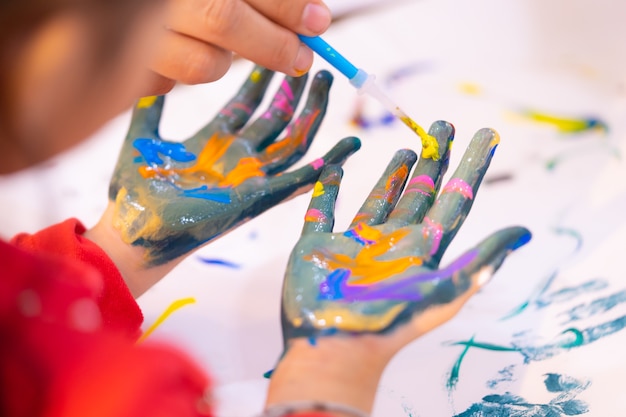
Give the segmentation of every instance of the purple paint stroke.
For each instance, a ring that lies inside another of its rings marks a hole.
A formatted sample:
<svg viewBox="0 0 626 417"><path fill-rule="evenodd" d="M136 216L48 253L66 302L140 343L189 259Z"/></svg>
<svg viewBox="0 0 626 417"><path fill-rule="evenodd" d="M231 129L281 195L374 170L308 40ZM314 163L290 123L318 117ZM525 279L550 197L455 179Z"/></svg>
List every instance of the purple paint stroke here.
<svg viewBox="0 0 626 417"><path fill-rule="evenodd" d="M424 297L415 289L408 289L416 284L437 280L448 279L457 272L472 262L478 256L478 250L473 250L462 255L445 268L434 271L416 274L390 284L384 282L368 285L351 285L347 282L350 277L350 271L346 269L338 269L330 273L325 281L320 284L320 298L327 300L341 300L346 302L361 301L393 300L400 301L420 301Z"/></svg>

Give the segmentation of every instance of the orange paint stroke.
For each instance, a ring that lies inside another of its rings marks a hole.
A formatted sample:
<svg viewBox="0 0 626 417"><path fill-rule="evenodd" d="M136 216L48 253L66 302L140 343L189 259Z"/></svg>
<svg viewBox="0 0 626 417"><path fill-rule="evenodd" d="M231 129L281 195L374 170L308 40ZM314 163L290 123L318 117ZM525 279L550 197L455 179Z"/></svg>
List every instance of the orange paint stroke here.
<svg viewBox="0 0 626 417"><path fill-rule="evenodd" d="M305 118L299 119L291 126L288 129L287 137L277 142L273 143L267 147L265 153L268 160L275 161L281 159L287 154L294 154L297 148L305 144L308 132L320 113L320 110L318 109Z"/></svg>
<svg viewBox="0 0 626 417"><path fill-rule="evenodd" d="M305 259L314 262L317 266L333 271L337 269L345 269L350 270L351 277L349 285L370 285L384 280L403 272L410 267L422 265L423 261L421 257L415 256L409 256L391 260L380 260L376 259L390 250L409 233L409 229L400 229L385 235L378 230L361 223L363 229L359 233L360 237L376 241L364 246L354 258L344 254L338 254L328 253L323 250L316 251Z"/></svg>
<svg viewBox="0 0 626 417"><path fill-rule="evenodd" d="M394 171L388 178L385 185L384 194L381 195L375 194L372 196L376 199L384 199L387 203L392 204L398 194L401 190L405 179L408 175L408 167L403 163L399 168Z"/></svg>
<svg viewBox="0 0 626 417"><path fill-rule="evenodd" d="M138 169L143 178L152 178L156 177L169 180L180 186L187 184L196 187L199 182L213 187L235 187L251 177L266 176L261 169L263 165L257 158L251 157L242 158L234 169L225 175L223 171L223 164L218 164L219 159L223 157L235 138L230 135L221 137L215 133L207 142L199 155L195 164L185 168L165 168L149 166L143 166Z"/></svg>
<svg viewBox="0 0 626 417"><path fill-rule="evenodd" d="M137 341L137 343L141 343L155 331L171 314L183 307L187 305L192 304L196 302L195 298L191 297L175 300L170 305L156 320L141 336Z"/></svg>

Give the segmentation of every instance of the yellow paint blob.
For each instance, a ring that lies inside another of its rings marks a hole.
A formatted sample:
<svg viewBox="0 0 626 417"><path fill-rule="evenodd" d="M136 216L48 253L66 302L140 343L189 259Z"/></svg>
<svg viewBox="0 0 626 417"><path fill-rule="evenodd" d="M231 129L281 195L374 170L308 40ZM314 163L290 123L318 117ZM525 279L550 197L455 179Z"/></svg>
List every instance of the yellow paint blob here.
<svg viewBox="0 0 626 417"><path fill-rule="evenodd" d="M383 314L377 315L365 315L356 313L345 307L337 307L325 306L323 310L315 310L309 314L309 320L314 327L319 329L330 328L336 328L344 331L365 332L367 331L372 332L379 331L389 326L392 321L404 310L406 303L401 303L392 307ZM291 323L298 328L304 321L300 318L294 318Z"/></svg>
<svg viewBox="0 0 626 417"><path fill-rule="evenodd" d="M129 196L126 188L122 187L116 196L114 218L113 226L118 230L123 241L130 244L134 242L140 237L155 236L163 232L163 226L162 219L135 201L147 201L145 194L146 190L137 190L140 194L136 200Z"/></svg>
<svg viewBox="0 0 626 417"><path fill-rule="evenodd" d="M434 137L430 135L420 126L417 123L407 116L403 116L399 119L412 130L420 137L422 143L422 147L421 158L432 159L436 161L440 159L438 142Z"/></svg>
<svg viewBox="0 0 626 417"><path fill-rule="evenodd" d="M317 197L325 194L325 191L324 186L321 182L317 181L314 186L312 197Z"/></svg>
<svg viewBox="0 0 626 417"><path fill-rule="evenodd" d="M187 305L195 303L197 301L192 297L181 299L172 302L170 305L157 319L141 336L136 343L141 343L157 329L171 314L183 307Z"/></svg>
<svg viewBox="0 0 626 417"><path fill-rule="evenodd" d="M148 108L152 106L156 101L157 100L157 96L147 96L139 99L136 107L140 109L144 108Z"/></svg>
<svg viewBox="0 0 626 417"><path fill-rule="evenodd" d="M253 83L257 83L261 78L261 73L259 70L255 70L251 73L250 78L250 79Z"/></svg>
<svg viewBox="0 0 626 417"><path fill-rule="evenodd" d="M458 85L458 88L461 93L468 95L472 95L476 96L481 94L482 92L482 88L477 84L469 82L463 82Z"/></svg>

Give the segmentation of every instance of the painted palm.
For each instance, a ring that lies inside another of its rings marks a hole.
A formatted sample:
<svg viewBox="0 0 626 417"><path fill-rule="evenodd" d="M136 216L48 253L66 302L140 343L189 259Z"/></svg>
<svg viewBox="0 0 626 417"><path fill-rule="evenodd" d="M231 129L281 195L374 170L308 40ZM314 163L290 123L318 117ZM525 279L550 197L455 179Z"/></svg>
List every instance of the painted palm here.
<svg viewBox="0 0 626 417"><path fill-rule="evenodd" d="M465 299L490 278L509 253L530 240L530 233L522 227L514 227L498 231L445 266L439 266L442 256L467 216L499 140L497 133L487 128L476 133L455 173L440 190L442 178L448 166L450 147L454 134L453 126L445 122L436 122L431 126L430 134L437 138L442 157L437 161L421 158L410 177L417 155L408 149L398 151L347 230L333 234L334 208L342 173L339 167L327 167L316 183L301 237L290 257L283 289L282 316L285 342L296 337L312 337L339 332L352 333L382 333L394 328L400 323L415 322L431 307L459 304L457 310ZM448 318L434 317L429 324L419 324L422 333Z"/></svg>
<svg viewBox="0 0 626 417"><path fill-rule="evenodd" d="M313 79L307 101L301 113L293 120L294 113L307 83L307 76L284 79L267 110L254 120L250 120L263 98L273 75L271 71L256 66L235 96L212 121L190 138L182 142L166 141L159 136L158 128L165 97L149 97L140 100L135 107L131 124L110 185L109 196L115 204L114 224L125 242L146 247L146 264L155 265L172 260L221 235L279 203L309 190L326 164L340 164L361 146L357 138L345 138L323 157L291 172L284 172L306 153L325 114L332 77L328 72L319 72Z"/></svg>

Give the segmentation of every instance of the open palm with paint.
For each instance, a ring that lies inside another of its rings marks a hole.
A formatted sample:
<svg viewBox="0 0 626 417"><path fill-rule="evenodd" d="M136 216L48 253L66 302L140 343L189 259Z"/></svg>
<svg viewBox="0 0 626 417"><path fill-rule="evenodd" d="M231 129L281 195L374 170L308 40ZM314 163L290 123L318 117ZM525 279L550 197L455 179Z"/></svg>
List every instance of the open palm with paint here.
<svg viewBox="0 0 626 417"><path fill-rule="evenodd" d="M325 168L316 185L306 217L302 235L290 257L283 289L282 304L283 332L286 346L293 339L301 337L314 338L332 334L385 333L401 328L402 345L453 317L469 297L490 279L508 254L529 241L531 233L523 227L512 227L498 231L444 266L440 266L440 260L468 214L499 140L497 133L485 128L476 133L456 171L439 193L443 175L447 169L454 127L446 122L436 122L431 126L430 134L437 138L442 156L438 161L421 157L410 179L410 172L417 160L416 154L408 149L398 151L345 233L333 233L334 209L342 174L341 167L333 166Z"/></svg>
<svg viewBox="0 0 626 417"><path fill-rule="evenodd" d="M126 243L145 248L145 265L159 265L180 257L287 199L309 190L326 164L340 164L361 146L357 138L348 138L341 141L324 156L292 172L284 172L306 153L325 114L332 77L328 72L320 72L314 77L306 103L300 115L292 121L295 110L306 86L307 77L285 77L268 109L255 120L248 123L262 100L274 72L256 66L236 95L212 121L190 138L182 142L164 141L157 132L165 97L148 97L140 100L135 107L131 124L110 185L109 197L114 204L112 221Z"/></svg>

